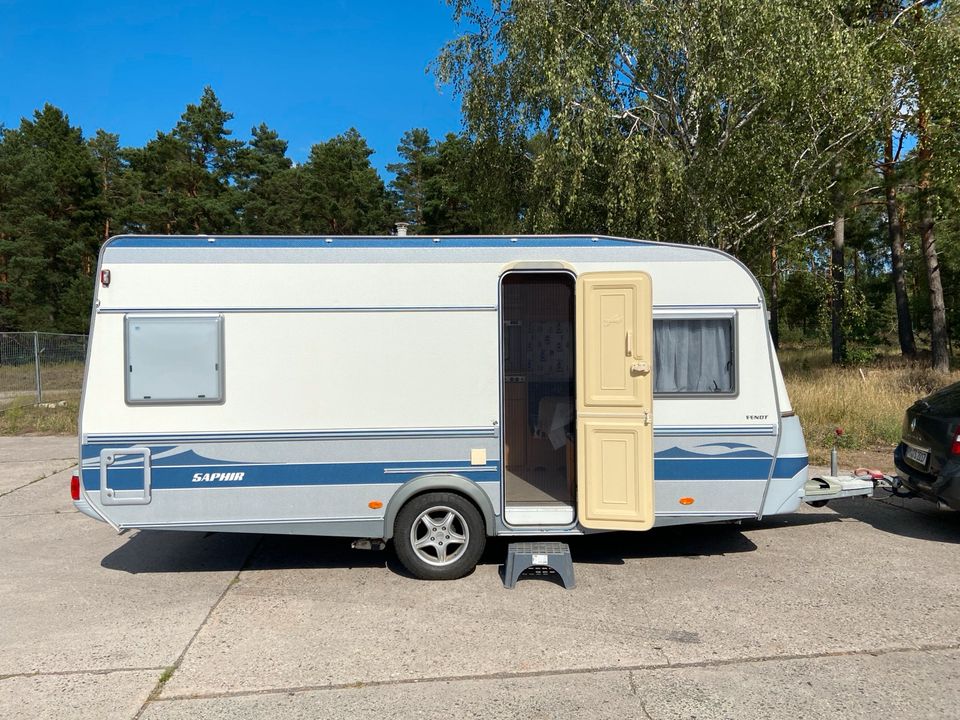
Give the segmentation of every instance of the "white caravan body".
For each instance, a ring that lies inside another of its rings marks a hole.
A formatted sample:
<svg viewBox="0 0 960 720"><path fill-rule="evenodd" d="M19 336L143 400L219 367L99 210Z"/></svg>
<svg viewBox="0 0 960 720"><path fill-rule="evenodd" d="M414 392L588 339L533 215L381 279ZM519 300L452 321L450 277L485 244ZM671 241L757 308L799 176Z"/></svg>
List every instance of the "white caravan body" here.
<svg viewBox="0 0 960 720"><path fill-rule="evenodd" d="M789 403L768 328L763 292L745 265L725 253L706 248L594 236L482 237L264 237L122 236L110 239L101 250L80 418L80 510L115 527L304 534L390 539L403 505L424 492L441 491L463 496L479 510L487 535L555 535L750 518L794 512L803 498L808 460L800 425Z"/></svg>

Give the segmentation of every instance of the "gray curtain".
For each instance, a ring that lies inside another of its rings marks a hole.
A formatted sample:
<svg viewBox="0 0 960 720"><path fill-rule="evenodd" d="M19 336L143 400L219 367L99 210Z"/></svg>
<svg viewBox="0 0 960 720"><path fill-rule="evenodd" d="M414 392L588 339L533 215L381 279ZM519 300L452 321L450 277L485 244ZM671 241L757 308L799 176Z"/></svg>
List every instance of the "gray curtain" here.
<svg viewBox="0 0 960 720"><path fill-rule="evenodd" d="M704 393L732 391L732 355L731 351L732 319L721 318L717 319L674 319L654 320L654 391L662 393Z"/></svg>

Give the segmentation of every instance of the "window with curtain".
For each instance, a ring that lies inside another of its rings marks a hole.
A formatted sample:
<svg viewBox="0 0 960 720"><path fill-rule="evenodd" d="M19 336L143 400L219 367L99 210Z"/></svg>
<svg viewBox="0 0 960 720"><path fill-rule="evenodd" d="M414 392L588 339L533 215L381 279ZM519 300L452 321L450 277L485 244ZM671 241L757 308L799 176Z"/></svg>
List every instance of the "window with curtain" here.
<svg viewBox="0 0 960 720"><path fill-rule="evenodd" d="M718 318L654 319L654 392L664 394L688 394L733 393L735 389L735 376L733 344L734 318Z"/></svg>

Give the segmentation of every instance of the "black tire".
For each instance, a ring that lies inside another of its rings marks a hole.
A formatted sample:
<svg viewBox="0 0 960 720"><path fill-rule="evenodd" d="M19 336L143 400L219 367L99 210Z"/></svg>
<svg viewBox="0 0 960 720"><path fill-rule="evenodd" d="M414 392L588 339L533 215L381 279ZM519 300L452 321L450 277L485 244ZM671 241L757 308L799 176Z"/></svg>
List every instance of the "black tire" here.
<svg viewBox="0 0 960 720"><path fill-rule="evenodd" d="M428 580L451 580L461 578L473 571L482 554L486 540L485 524L479 510L463 496L450 492L433 492L414 497L402 507L395 521L393 540L397 557L406 569L416 577ZM446 518L453 519L445 525Z"/></svg>

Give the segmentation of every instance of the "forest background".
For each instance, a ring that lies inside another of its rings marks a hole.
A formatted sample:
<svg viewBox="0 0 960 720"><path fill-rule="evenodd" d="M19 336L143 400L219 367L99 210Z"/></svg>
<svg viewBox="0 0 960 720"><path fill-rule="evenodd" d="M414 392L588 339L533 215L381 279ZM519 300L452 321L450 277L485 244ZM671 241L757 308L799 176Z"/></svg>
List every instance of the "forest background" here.
<svg viewBox="0 0 960 720"><path fill-rule="evenodd" d="M240 137L212 87L206 87L173 128L164 129L142 147L124 147L109 129L82 129L71 124L67 109L45 104L15 127L0 128L0 330L87 332L98 248L110 236L123 233L258 234L389 234L403 220L414 234L561 233L608 234L719 247L746 263L764 286L776 343L828 342L834 364L864 365L890 350L942 374L950 370L951 343L960 328L960 16L957 1L853 0L596 0L523 2L450 0L456 34L429 69L462 98L463 130L438 139L415 127L398 139L400 160L387 183L370 162L371 148L354 128L313 147L304 163L292 162L284 139L264 122Z"/></svg>

